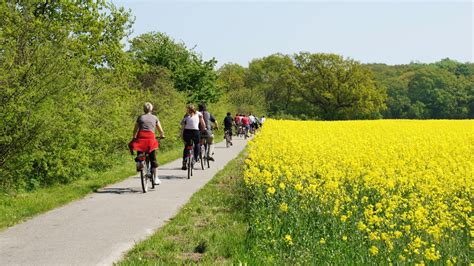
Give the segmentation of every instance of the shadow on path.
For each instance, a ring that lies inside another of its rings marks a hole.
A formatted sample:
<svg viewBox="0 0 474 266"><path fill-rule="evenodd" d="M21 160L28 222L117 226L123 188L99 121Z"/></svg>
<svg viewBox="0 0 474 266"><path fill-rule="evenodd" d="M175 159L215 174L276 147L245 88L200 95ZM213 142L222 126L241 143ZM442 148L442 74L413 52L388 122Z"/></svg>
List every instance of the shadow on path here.
<svg viewBox="0 0 474 266"><path fill-rule="evenodd" d="M187 176L182 176L166 175L159 175L158 173L159 178L162 179L169 179L167 180L174 179L187 179Z"/></svg>
<svg viewBox="0 0 474 266"><path fill-rule="evenodd" d="M117 194L122 194L139 193L143 193L141 189L137 188L103 188L95 191L95 193L104 194L104 193Z"/></svg>

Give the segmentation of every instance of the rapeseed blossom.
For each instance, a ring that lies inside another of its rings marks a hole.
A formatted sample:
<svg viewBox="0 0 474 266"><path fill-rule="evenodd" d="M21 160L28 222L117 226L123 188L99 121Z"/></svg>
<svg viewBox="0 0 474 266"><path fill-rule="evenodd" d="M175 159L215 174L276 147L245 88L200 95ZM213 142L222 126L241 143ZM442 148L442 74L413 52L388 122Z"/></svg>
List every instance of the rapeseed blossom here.
<svg viewBox="0 0 474 266"><path fill-rule="evenodd" d="M272 239L283 238L288 243L285 232L298 236L294 247L300 248L303 256L307 249L320 258L329 258L335 252L328 247L348 253L348 247L358 254L360 248L366 248L369 260L407 261L411 263L429 261L439 261L465 263L461 258L468 258L473 245L474 223L473 213L474 191L474 120L436 120L421 121L409 120L352 121L330 122L283 121L267 120L264 128L249 144L249 154L245 163L244 180L249 191L253 194L251 212L254 222L250 223L255 239L263 249L278 249L278 245L270 245ZM320 249L327 241L331 241L327 248ZM270 226L271 230L259 230Z"/></svg>

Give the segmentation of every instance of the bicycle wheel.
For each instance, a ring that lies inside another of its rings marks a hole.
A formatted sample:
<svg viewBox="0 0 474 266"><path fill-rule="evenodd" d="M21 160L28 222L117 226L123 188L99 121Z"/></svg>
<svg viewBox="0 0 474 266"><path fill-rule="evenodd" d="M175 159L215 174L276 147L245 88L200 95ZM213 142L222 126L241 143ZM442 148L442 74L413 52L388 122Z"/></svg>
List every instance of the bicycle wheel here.
<svg viewBox="0 0 474 266"><path fill-rule="evenodd" d="M145 166L140 172L141 180L142 189L143 193L146 193L148 190L148 179L149 181L147 174L147 170Z"/></svg>
<svg viewBox="0 0 474 266"><path fill-rule="evenodd" d="M200 160L202 170L206 169L204 167L204 158L203 153L204 149L203 149L205 145L201 145L200 148L199 158Z"/></svg>
<svg viewBox="0 0 474 266"><path fill-rule="evenodd" d="M153 170L152 172L151 163L148 158L147 160L147 167L149 175L151 186L152 189L156 188L155 187L154 179L155 177L155 173Z"/></svg>
<svg viewBox="0 0 474 266"><path fill-rule="evenodd" d="M189 180L192 175L192 160L193 160L192 156L189 156L188 154L186 165L187 164L187 177Z"/></svg>
<svg viewBox="0 0 474 266"><path fill-rule="evenodd" d="M207 167L210 168L210 163L209 156L210 158L209 149L209 144L206 144L205 147L206 147L205 150L206 148L206 153L205 153L206 155Z"/></svg>

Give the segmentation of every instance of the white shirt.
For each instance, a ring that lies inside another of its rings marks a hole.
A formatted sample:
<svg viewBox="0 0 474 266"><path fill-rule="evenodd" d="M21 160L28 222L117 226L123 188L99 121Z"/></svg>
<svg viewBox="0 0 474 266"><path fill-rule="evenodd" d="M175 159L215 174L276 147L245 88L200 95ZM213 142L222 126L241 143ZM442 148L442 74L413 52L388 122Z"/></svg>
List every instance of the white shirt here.
<svg viewBox="0 0 474 266"><path fill-rule="evenodd" d="M256 123L257 121L255 117L256 116L250 115L249 118L251 122L252 123Z"/></svg>
<svg viewBox="0 0 474 266"><path fill-rule="evenodd" d="M197 130L199 130L199 127L200 117L202 117L202 113L198 112L197 112L192 116L186 115L183 119L181 123L181 125L184 125L184 129Z"/></svg>
<svg viewBox="0 0 474 266"><path fill-rule="evenodd" d="M263 124L265 120L265 117L261 117L263 118L260 118L260 124Z"/></svg>

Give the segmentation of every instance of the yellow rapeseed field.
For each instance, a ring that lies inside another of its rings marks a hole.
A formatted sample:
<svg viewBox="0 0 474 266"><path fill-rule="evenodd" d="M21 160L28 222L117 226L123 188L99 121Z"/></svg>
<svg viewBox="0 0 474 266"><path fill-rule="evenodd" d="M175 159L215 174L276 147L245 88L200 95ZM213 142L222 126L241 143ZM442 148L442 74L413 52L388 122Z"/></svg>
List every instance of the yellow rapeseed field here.
<svg viewBox="0 0 474 266"><path fill-rule="evenodd" d="M398 263L421 264L431 263L454 264L471 264L474 245L473 191L474 187L473 169L474 163L474 120L431 120L425 121L405 120L351 121L328 122L284 121L268 120L262 130L249 145L249 152L244 175L245 183L250 193L250 232L254 247L253 252L265 262L273 263L281 260L311 263L326 261L337 263Z"/></svg>

